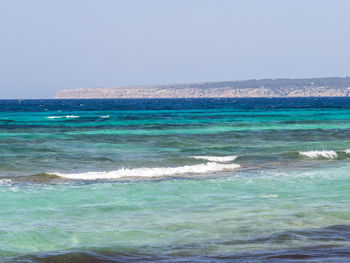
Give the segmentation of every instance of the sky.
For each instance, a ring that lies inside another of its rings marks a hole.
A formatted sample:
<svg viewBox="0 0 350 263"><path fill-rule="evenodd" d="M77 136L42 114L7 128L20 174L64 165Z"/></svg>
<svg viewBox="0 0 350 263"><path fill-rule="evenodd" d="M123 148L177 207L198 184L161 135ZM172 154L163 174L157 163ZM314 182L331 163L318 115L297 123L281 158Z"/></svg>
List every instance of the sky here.
<svg viewBox="0 0 350 263"><path fill-rule="evenodd" d="M344 76L350 76L350 1L344 0L211 0L60 0L0 0L0 99L39 98L53 98L58 89L67 89L112 86L139 85L238 80L245 79Z"/></svg>

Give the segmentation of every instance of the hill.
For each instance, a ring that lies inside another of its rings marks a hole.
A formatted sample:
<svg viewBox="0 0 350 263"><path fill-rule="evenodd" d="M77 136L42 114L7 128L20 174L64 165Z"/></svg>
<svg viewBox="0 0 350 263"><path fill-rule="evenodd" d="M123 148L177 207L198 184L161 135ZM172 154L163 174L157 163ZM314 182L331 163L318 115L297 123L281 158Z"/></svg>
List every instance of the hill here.
<svg viewBox="0 0 350 263"><path fill-rule="evenodd" d="M101 98L203 98L238 97L341 97L350 96L350 77L329 77L327 78L288 79L269 79L219 82L212 82L185 84L157 85L143 86L108 87L100 88L83 88L68 90L59 90L54 98L59 99L78 99Z"/></svg>

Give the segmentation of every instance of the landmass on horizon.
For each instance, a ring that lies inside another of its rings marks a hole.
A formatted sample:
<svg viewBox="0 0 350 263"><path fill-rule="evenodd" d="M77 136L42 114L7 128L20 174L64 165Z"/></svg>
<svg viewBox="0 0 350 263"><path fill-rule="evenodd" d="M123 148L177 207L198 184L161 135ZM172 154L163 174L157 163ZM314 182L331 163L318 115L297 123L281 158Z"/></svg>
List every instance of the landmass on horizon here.
<svg viewBox="0 0 350 263"><path fill-rule="evenodd" d="M56 94L55 99L81 99L104 98L223 98L256 97L350 97L350 77L328 77L326 78L284 79L270 79L234 81L214 82L209 82L185 84L154 85L144 86L131 86L113 87L91 88L82 88L67 90L59 90Z"/></svg>

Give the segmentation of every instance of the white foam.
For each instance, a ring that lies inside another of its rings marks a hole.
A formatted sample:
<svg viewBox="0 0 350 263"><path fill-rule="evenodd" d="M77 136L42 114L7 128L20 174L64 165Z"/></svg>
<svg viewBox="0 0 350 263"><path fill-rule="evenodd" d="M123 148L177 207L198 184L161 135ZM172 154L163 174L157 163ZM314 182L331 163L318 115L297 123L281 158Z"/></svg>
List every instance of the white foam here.
<svg viewBox="0 0 350 263"><path fill-rule="evenodd" d="M66 118L79 118L80 116L71 115L68 115L64 116L49 116L45 118L52 119L57 119L65 117Z"/></svg>
<svg viewBox="0 0 350 263"><path fill-rule="evenodd" d="M63 117L61 116L49 116L45 118L52 119L58 119Z"/></svg>
<svg viewBox="0 0 350 263"><path fill-rule="evenodd" d="M3 186L7 185L11 185L12 184L12 180L10 179L0 179L0 186L5 185Z"/></svg>
<svg viewBox="0 0 350 263"><path fill-rule="evenodd" d="M76 173L65 174L61 173L53 173L56 175L65 178L72 179L87 180L110 179L117 179L127 177L158 177L179 175L190 174L203 174L222 171L225 170L231 170L236 169L241 166L237 164L221 164L213 162L209 162L205 164L194 165L190 166L172 167L141 168L129 169L125 169L123 168L118 170L105 172L98 172Z"/></svg>
<svg viewBox="0 0 350 263"><path fill-rule="evenodd" d="M100 118L109 118L110 116L111 115L107 115L103 116L100 116Z"/></svg>
<svg viewBox="0 0 350 263"><path fill-rule="evenodd" d="M332 159L337 157L337 153L334 151L327 151L323 150L321 151L307 151L299 152L299 154L303 155L310 158L318 158L320 157Z"/></svg>
<svg viewBox="0 0 350 263"><path fill-rule="evenodd" d="M276 194L268 194L266 195L262 195L259 197L264 198L278 198L278 195Z"/></svg>
<svg viewBox="0 0 350 263"><path fill-rule="evenodd" d="M192 158L199 159L207 160L213 162L230 162L235 160L238 156L221 156L223 157L215 156L192 156Z"/></svg>
<svg viewBox="0 0 350 263"><path fill-rule="evenodd" d="M342 152L345 152L346 154L350 154L350 149L347 149Z"/></svg>

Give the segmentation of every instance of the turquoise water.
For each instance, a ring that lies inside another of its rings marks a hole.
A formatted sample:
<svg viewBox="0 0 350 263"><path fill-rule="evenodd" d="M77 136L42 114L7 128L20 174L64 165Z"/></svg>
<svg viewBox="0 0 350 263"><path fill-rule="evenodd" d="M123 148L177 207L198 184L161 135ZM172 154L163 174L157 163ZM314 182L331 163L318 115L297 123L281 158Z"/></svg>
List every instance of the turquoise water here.
<svg viewBox="0 0 350 263"><path fill-rule="evenodd" d="M132 100L50 100L0 101L0 260L12 262L89 262L188 261L214 262L219 261L290 260L345 261L350 254L350 178L350 98L299 99L218 99Z"/></svg>

